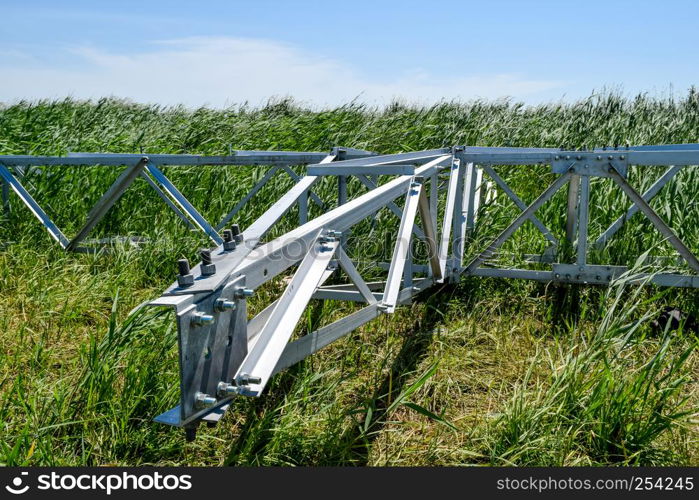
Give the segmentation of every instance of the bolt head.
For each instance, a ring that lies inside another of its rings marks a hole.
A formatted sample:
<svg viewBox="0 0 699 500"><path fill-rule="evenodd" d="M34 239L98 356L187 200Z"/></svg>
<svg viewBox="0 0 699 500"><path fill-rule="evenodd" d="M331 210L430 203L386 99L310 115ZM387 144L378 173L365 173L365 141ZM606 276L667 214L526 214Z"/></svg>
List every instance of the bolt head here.
<svg viewBox="0 0 699 500"><path fill-rule="evenodd" d="M215 405L217 401L217 399L205 393L197 392L195 395L195 406L200 409L209 408Z"/></svg>
<svg viewBox="0 0 699 500"><path fill-rule="evenodd" d="M191 324L194 326L201 326L210 325L215 322L215 318L211 315L200 312L195 312L191 317Z"/></svg>
<svg viewBox="0 0 699 500"><path fill-rule="evenodd" d="M239 384L247 385L248 384L261 384L262 380L261 377L255 376L245 373L244 373L239 376L238 381Z"/></svg>
<svg viewBox="0 0 699 500"><path fill-rule="evenodd" d="M178 286L181 287L188 287L193 285L194 283L194 277L191 273L186 275L179 275L177 278Z"/></svg>
<svg viewBox="0 0 699 500"><path fill-rule="evenodd" d="M215 309L220 312L235 310L237 306L235 302L230 300L222 299L224 298L220 298L215 301L214 306Z"/></svg>
<svg viewBox="0 0 699 500"><path fill-rule="evenodd" d="M217 395L222 398L232 396L240 393L240 388L232 384L222 381L217 385Z"/></svg>
<svg viewBox="0 0 699 500"><path fill-rule="evenodd" d="M201 274L205 276L210 276L216 273L216 266L213 264L202 264L201 267Z"/></svg>

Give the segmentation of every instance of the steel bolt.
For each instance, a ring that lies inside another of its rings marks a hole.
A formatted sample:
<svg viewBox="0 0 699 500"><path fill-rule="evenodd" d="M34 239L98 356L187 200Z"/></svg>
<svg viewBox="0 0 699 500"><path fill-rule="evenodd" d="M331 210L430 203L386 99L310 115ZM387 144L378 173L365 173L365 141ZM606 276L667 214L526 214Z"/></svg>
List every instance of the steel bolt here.
<svg viewBox="0 0 699 500"><path fill-rule="evenodd" d="M191 317L191 324L194 326L203 326L213 324L216 319L211 315L200 312L195 312Z"/></svg>
<svg viewBox="0 0 699 500"><path fill-rule="evenodd" d="M195 406L200 409L209 408L215 405L217 401L217 399L205 393L197 392L195 395Z"/></svg>
<svg viewBox="0 0 699 500"><path fill-rule="evenodd" d="M202 275L207 276L215 274L216 268L214 264L212 264L211 251L208 249L200 249L200 255L202 260L201 271Z"/></svg>
<svg viewBox="0 0 699 500"><path fill-rule="evenodd" d="M328 230L326 233L327 236L336 239L341 237L342 236L342 232L341 231L333 230Z"/></svg>
<svg viewBox="0 0 699 500"><path fill-rule="evenodd" d="M602 156L600 155L599 155L595 158L598 160L602 160Z"/></svg>
<svg viewBox="0 0 699 500"><path fill-rule="evenodd" d="M230 229L231 229L234 240L238 243L240 243L243 241L243 237L242 233L238 224L232 224Z"/></svg>
<svg viewBox="0 0 699 500"><path fill-rule="evenodd" d="M219 312L222 312L230 310L235 310L237 306L235 302L230 300L222 299L224 298L220 298L215 301L214 305L214 309Z"/></svg>
<svg viewBox="0 0 699 500"><path fill-rule="evenodd" d="M614 157L611 155L609 155L608 158L609 160L613 160Z"/></svg>
<svg viewBox="0 0 699 500"><path fill-rule="evenodd" d="M194 281L194 277L190 272L190 268L189 263L187 259L179 259L178 262L178 271L179 273L177 279L179 287L187 287L193 285Z"/></svg>
<svg viewBox="0 0 699 500"><path fill-rule="evenodd" d="M578 155L576 158L577 160L581 160L583 159L582 155Z"/></svg>
<svg viewBox="0 0 699 500"><path fill-rule="evenodd" d="M254 292L252 289L246 288L242 288L242 287L236 289L234 295L238 298L243 298L252 296Z"/></svg>
<svg viewBox="0 0 699 500"><path fill-rule="evenodd" d="M242 384L261 384L262 381L261 377L253 376L249 374L244 373L239 376L238 382Z"/></svg>
<svg viewBox="0 0 699 500"><path fill-rule="evenodd" d="M558 156L557 154L554 158L555 160L559 160L560 158L559 154Z"/></svg>
<svg viewBox="0 0 699 500"><path fill-rule="evenodd" d="M201 249L200 252L200 256L204 265L208 265L212 264L211 253L212 252L208 249Z"/></svg>
<svg viewBox="0 0 699 500"><path fill-rule="evenodd" d="M572 159L571 158L570 155L566 155L565 159L568 160Z"/></svg>
<svg viewBox="0 0 699 500"><path fill-rule="evenodd" d="M236 249L236 243L234 239L232 231L229 229L223 230L223 237L224 241L223 245L224 251L231 251Z"/></svg>
<svg viewBox="0 0 699 500"><path fill-rule="evenodd" d="M624 160L625 158L624 154L623 156L622 154L620 157L620 160Z"/></svg>
<svg viewBox="0 0 699 500"><path fill-rule="evenodd" d="M232 384L227 383L222 381L218 384L217 389L217 395L222 398L229 397L240 393L240 388Z"/></svg>

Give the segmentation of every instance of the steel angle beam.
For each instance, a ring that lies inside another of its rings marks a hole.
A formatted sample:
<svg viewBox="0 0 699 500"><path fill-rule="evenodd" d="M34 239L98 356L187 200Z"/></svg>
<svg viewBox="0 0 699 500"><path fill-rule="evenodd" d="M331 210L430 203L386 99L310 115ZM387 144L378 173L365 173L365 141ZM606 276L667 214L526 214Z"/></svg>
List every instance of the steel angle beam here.
<svg viewBox="0 0 699 500"><path fill-rule="evenodd" d="M472 276L512 279L522 279L546 282L556 282L566 284L602 285L608 286L615 280L622 278L629 284L642 285L654 285L665 287L699 288L699 276L686 275L669 273L646 273L628 274L628 268L621 266L587 265L582 268L573 264L557 264L552 271L544 271L521 269L509 269L480 267L471 272Z"/></svg>
<svg viewBox="0 0 699 500"><path fill-rule="evenodd" d="M234 207L231 211L224 216L221 221L217 224L215 229L219 231L225 227L228 223L243 207L255 194L257 194L278 171L280 167L276 166L272 166L265 174L251 189Z"/></svg>
<svg viewBox="0 0 699 500"><path fill-rule="evenodd" d="M461 184L462 171L461 166L461 161L456 159L452 163L449 180L441 237L439 248L440 275L443 279L447 277L447 262L451 248L451 236L454 214L457 209L456 202ZM461 215L461 207L458 207L459 215Z"/></svg>
<svg viewBox="0 0 699 500"><path fill-rule="evenodd" d="M437 234L435 218L431 212L432 208L423 186L420 191L418 203L418 208L423 226L425 235L425 240L427 245L428 257L431 272L431 276L438 282L443 279L442 269L440 264L439 249L437 242Z"/></svg>
<svg viewBox="0 0 699 500"><path fill-rule="evenodd" d="M606 243L633 215L639 211L639 207L634 203L625 214L621 216L608 227L595 241L593 245L597 248L602 248ZM649 202L683 167L679 166L671 166L666 171L647 191L642 194L643 201Z"/></svg>
<svg viewBox="0 0 699 500"><path fill-rule="evenodd" d="M674 232L657 214L643 198L620 174L612 172L612 177L631 200L639 209L678 252L695 272L699 272L699 260Z"/></svg>
<svg viewBox="0 0 699 500"><path fill-rule="evenodd" d="M331 154L336 156L340 159L348 159L371 156L378 156L378 153L371 151L355 148L340 146L336 146L331 149Z"/></svg>
<svg viewBox="0 0 699 500"><path fill-rule="evenodd" d="M352 165L348 166L340 165L313 165L307 167L307 175L319 175L328 176L337 175L341 176L354 175L414 175L415 169L415 165L388 164L390 165Z"/></svg>
<svg viewBox="0 0 699 500"><path fill-rule="evenodd" d="M164 292L165 295L177 294L208 293L215 290L229 279L240 274L246 274L249 287L254 288L267 281L290 267L301 259L318 230L325 228L330 228L343 232L406 192L412 178L403 176L392 180L377 188L315 218L282 236L263 245L258 245L261 238L281 216L310 185L317 181L318 177L306 176L289 190L281 199L244 231L244 242L234 250L226 253L221 246L212 251L213 261L217 270L214 275L202 275L200 266L196 266L192 271L194 282L192 286L184 288L175 283ZM443 155L418 168L416 174L420 176L428 176L437 171L443 163L451 159L451 155Z"/></svg>
<svg viewBox="0 0 699 500"><path fill-rule="evenodd" d="M215 243L220 245L224 242L215 229L209 223L163 173L157 167L153 161L149 161L146 168L156 181L176 202L192 221Z"/></svg>
<svg viewBox="0 0 699 500"><path fill-rule="evenodd" d="M339 264L341 267L347 274L349 278L356 287L364 299L369 304L373 304L377 302L377 299L376 299L366 283L363 279L351 260L347 255L342 247L337 250Z"/></svg>
<svg viewBox="0 0 699 500"><path fill-rule="evenodd" d="M302 177L295 173L291 168L287 166L282 166L283 170L297 183L301 181ZM308 189L308 195L320 208L324 208L324 202L314 193ZM333 158L334 160L334 156L330 156L326 158L332 158L328 161L332 161ZM313 175L312 173L307 175Z"/></svg>
<svg viewBox="0 0 699 500"><path fill-rule="evenodd" d="M148 155L154 163L164 166L175 166L179 165L194 166L215 166L232 165L243 166L305 164L321 161L327 154L322 152L257 151L250 150L233 151L228 155L216 155L212 156L200 155L178 154L166 155L160 154ZM68 161L62 164L74 164L90 165L94 164L111 165L122 163L130 164L136 158L144 155L140 154L79 153L69 153L67 157L44 157L35 161L46 161L52 163L31 163L36 165L51 164L58 164L62 161ZM17 161L24 161L20 157ZM356 155L360 157L365 155Z"/></svg>
<svg viewBox="0 0 699 500"><path fill-rule="evenodd" d="M524 210L528 207L495 171L492 167L484 164L483 169L507 195L515 204L520 210ZM558 240L546 226L535 215L531 215L530 220L544 236L548 240L555 246L559 244Z"/></svg>
<svg viewBox="0 0 699 500"><path fill-rule="evenodd" d="M299 339L287 344L274 369L273 374L279 373L339 339L366 323L378 317L382 312L379 307L378 302L367 306L357 311L330 324L304 336Z"/></svg>
<svg viewBox="0 0 699 500"><path fill-rule="evenodd" d="M558 177L529 207L525 210L480 254L476 257L464 268L464 272L471 274L486 260L490 258L494 253L506 240L510 238L521 225L545 203L564 185L568 182L572 174L568 173Z"/></svg>
<svg viewBox="0 0 699 500"><path fill-rule="evenodd" d="M68 246L69 242L67 238L23 186L4 165L0 163L0 175L3 179L12 189L38 220L42 223L49 233L64 249Z"/></svg>
<svg viewBox="0 0 699 500"><path fill-rule="evenodd" d="M66 250L75 250L80 242L87 236L94 227L104 216L107 212L116 202L126 190L139 176L149 161L147 157L142 157L132 166L126 168L108 190L93 207L88 215L87 221L77 234L67 245Z"/></svg>
<svg viewBox="0 0 699 500"><path fill-rule="evenodd" d="M390 313L394 311L398 298L403 270L407 261L412 259L412 255L410 255L411 245L411 229L414 223L418 208L419 201L423 186L421 183L413 180L410 185L408 192L406 196L406 200L393 252L391 264L382 300L381 305L385 312Z"/></svg>
<svg viewBox="0 0 699 500"><path fill-rule="evenodd" d="M306 192L309 186L317 181L318 177L308 176L295 185L276 202L248 228L244 231L242 243L238 244L234 250L225 250L222 245L212 251L212 259L216 272L212 274L203 274L199 264L190 271L194 277L194 285L183 287L176 282L165 291L164 295L173 295L207 293L211 293L224 284L233 272L245 261L247 256L257 249L258 251L263 247L257 247L262 238L277 221L290 209L300 196ZM306 240L299 238L294 245L302 244ZM298 252L304 252L302 247Z"/></svg>
<svg viewBox="0 0 699 500"><path fill-rule="evenodd" d="M259 334L257 341L240 366L235 376L235 381L242 395L259 396L273 374L275 367L305 308L319 284L339 244L337 240L325 240L319 231L314 244L300 265Z"/></svg>
<svg viewBox="0 0 699 500"><path fill-rule="evenodd" d="M441 149L428 150L416 152L382 155L365 158L345 160L336 162L335 165L339 167L360 166L374 166L396 164L406 164L423 165L443 155L450 155L452 151L451 148L439 148ZM310 165L307 167L314 167L317 165Z"/></svg>
<svg viewBox="0 0 699 500"><path fill-rule="evenodd" d="M357 177L363 185L369 189L376 189L377 183L365 175L357 175ZM400 208L392 201L388 203L387 202L386 206L391 212L399 218L403 217L402 216L402 212ZM425 239L425 234L423 230L415 224L412 229L412 230L417 237L421 239Z"/></svg>
<svg viewBox="0 0 699 500"><path fill-rule="evenodd" d="M141 171L141 176L146 180L149 185L177 216L192 230L196 229L195 225L191 221L179 208L165 192L158 185L146 170Z"/></svg>

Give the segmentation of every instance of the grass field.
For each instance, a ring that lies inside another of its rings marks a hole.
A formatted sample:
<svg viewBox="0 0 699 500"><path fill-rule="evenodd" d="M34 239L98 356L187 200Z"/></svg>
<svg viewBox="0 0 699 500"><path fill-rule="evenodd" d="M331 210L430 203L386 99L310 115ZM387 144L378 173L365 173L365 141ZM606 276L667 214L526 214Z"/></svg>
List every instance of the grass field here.
<svg viewBox="0 0 699 500"><path fill-rule="evenodd" d="M129 316L135 305L158 296L173 280L177 257L193 259L204 240L189 232L143 182L127 192L96 230L95 235L133 234L151 238L140 251L117 245L111 254L64 254L14 197L11 217L0 219L3 244L0 256L0 465L174 465L436 465L445 464L508 465L699 464L699 365L697 333L685 328L661 332L651 326L660 309L669 305L699 317L699 291L627 287L623 280L608 290L589 287L559 287L529 282L471 278L424 293L415 303L378 319L275 378L262 399L238 399L219 426L200 429L198 440L187 444L182 433L149 420L178 403L176 332L170 313L147 309ZM261 108L238 107L225 110L164 108L112 100L20 103L0 108L0 154L64 154L68 151L224 154L229 148L325 151L338 144L388 153L456 145L551 147L699 142L699 92L677 98L623 97L608 93L576 103L528 107L508 102L447 102L426 108L397 103L380 110L353 103L336 109L312 110L283 99ZM88 211L119 173L109 170L58 167L27 175L33 194L49 201L47 211L67 234L75 234ZM218 220L262 176L258 168L172 168L166 174L209 220ZM695 253L699 253L699 174L694 166L686 169L651 203ZM647 249L650 256L673 254L649 223L636 216L604 251L591 254L591 260L632 266ZM595 235L629 207L621 194L603 181L593 181L591 233ZM507 224L518 211L500 195L484 207L470 254ZM518 195L530 203L552 177L545 167L499 169ZM279 176L237 220L244 228L292 183ZM526 225L503 250L510 255L544 251L545 241ZM311 307L299 330L302 334L353 306L333 303ZM564 231L562 192L537 214L558 235ZM369 241L379 246L395 219L382 213ZM261 290L251 302L253 310L280 288L278 281ZM641 190L655 179L633 170L629 180ZM280 223L279 232L294 226L294 211ZM328 180L317 191L330 198L334 188ZM667 260L664 269L684 270ZM361 190L352 182L350 196Z"/></svg>

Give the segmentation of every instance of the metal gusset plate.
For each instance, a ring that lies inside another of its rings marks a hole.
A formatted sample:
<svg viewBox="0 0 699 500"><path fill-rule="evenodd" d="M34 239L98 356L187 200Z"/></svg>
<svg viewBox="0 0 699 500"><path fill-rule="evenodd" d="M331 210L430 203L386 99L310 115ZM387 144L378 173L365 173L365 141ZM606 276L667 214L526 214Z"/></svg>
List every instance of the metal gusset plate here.
<svg viewBox="0 0 699 500"><path fill-rule="evenodd" d="M179 352L180 378L180 406L160 416L154 420L172 425L183 426L194 422L229 401L233 394L221 393L221 385L230 384L236 371L247 354L247 316L245 294L245 279L243 275L229 283L219 291L208 295L177 313Z"/></svg>

